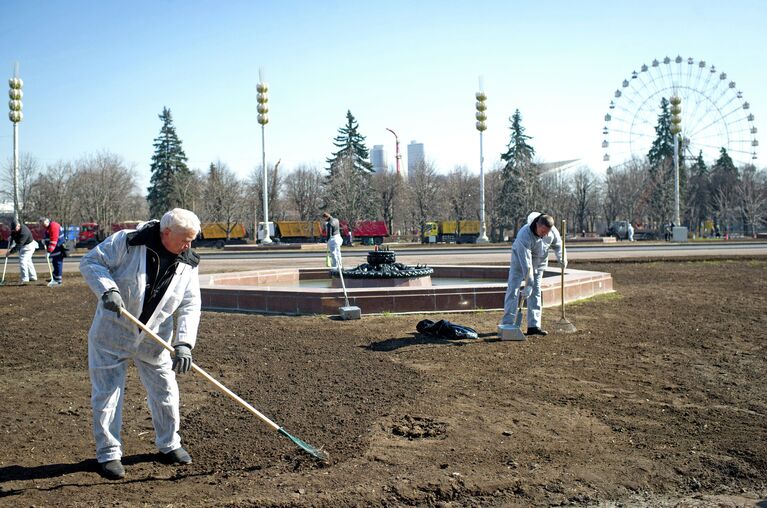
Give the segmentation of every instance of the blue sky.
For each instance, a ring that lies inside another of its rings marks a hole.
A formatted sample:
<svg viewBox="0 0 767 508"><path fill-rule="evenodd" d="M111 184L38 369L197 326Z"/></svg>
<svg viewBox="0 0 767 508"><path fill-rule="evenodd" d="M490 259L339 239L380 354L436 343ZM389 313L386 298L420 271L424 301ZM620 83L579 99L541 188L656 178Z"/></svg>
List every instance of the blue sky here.
<svg viewBox="0 0 767 508"><path fill-rule="evenodd" d="M20 135L21 149L47 164L107 149L124 157L136 170L142 187L148 184L152 142L160 130L159 112L169 106L191 167L203 169L219 159L244 178L260 163L261 145L255 98L260 67L270 87L270 120L266 132L267 160L290 170L300 163L323 165L348 108L355 115L369 147L383 143L393 164L394 140L387 127L399 133L403 154L411 139L425 143L426 156L445 172L460 164L478 172L478 134L474 127L474 96L481 75L488 98L488 128L484 136L486 166L491 166L508 144L508 118L518 107L539 158L545 161L579 158L601 171L601 132L609 103L622 80L654 58L682 56L706 60L735 80L752 107L756 126L767 130L767 67L764 56L767 3L759 0L657 2L555 1L393 1L375 3L346 1L158 1L4 0L0 28L0 76L11 77L17 60L24 83L24 116ZM0 159L7 160L13 154L10 121L0 131Z"/></svg>

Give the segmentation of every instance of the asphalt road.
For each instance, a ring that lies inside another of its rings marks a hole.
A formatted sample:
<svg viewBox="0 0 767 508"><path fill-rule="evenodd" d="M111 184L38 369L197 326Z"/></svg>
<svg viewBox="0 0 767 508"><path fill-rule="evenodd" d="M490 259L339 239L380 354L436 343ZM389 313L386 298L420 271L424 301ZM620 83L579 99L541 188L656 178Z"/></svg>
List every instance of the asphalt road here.
<svg viewBox="0 0 767 508"><path fill-rule="evenodd" d="M649 258L665 259L670 258L699 257L767 256L767 241L741 241L680 244L649 242L585 245L574 244L567 246L568 258L570 262L581 260ZM204 250L200 251L202 259L201 273L252 269L324 266L325 252L320 244L313 250L262 250L244 251ZM509 262L510 246L487 247L467 246L446 246L422 247L414 246L397 249L397 261L407 264L429 264L433 265L496 264ZM347 266L354 266L364 262L368 250L356 247L352 249L344 248L342 252ZM76 254L65 259L64 272L76 272L82 254ZM47 276L48 268L43 257L38 255L33 259L38 272ZM18 271L15 255L9 270Z"/></svg>

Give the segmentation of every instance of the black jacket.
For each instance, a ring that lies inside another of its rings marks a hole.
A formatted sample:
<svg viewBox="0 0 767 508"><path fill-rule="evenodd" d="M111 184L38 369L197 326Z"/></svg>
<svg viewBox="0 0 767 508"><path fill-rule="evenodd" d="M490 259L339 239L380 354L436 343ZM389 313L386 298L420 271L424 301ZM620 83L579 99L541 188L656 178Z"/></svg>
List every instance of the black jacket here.
<svg viewBox="0 0 767 508"><path fill-rule="evenodd" d="M29 244L34 240L31 232L27 226L22 223L18 231L11 231L10 239L14 242L14 247L8 252L10 253L14 252L20 249L21 246L25 246Z"/></svg>
<svg viewBox="0 0 767 508"><path fill-rule="evenodd" d="M147 247L146 264L147 283L140 321L146 323L165 293L175 273L178 263L184 263L194 267L198 266L200 258L198 254L189 249L177 255L166 250L162 244L160 233L160 226L159 221L152 221L141 229L127 235L127 247L144 245Z"/></svg>

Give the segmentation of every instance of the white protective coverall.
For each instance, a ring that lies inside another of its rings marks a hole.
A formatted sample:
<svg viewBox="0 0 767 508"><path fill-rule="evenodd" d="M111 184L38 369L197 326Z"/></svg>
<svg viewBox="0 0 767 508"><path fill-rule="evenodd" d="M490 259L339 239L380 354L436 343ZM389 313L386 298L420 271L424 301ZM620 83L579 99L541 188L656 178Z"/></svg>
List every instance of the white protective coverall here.
<svg viewBox="0 0 767 508"><path fill-rule="evenodd" d="M331 267L342 267L341 248L343 241L340 231L340 227L338 219L330 217L326 224L326 229L328 236L328 240L327 245L331 255Z"/></svg>
<svg viewBox="0 0 767 508"><path fill-rule="evenodd" d="M96 458L99 463L122 458L120 432L125 379L128 361L133 360L146 390L156 436L156 445L161 452L167 453L180 447L179 424L179 393L170 353L128 320L103 307L100 298L105 291L118 288L127 310L136 317L141 315L147 281L146 268L147 246L141 243L141 229L153 225L159 229L157 222L140 224L138 231L122 230L112 235L84 256L80 264L80 270L86 282L99 299L94 319L88 335L88 362L92 387L93 431L96 443ZM199 257L191 251L184 251L175 266L175 273L158 305L146 323L147 327L172 344L187 343L192 349L196 342L201 306L198 272ZM173 333L174 312L177 322L175 337Z"/></svg>
<svg viewBox="0 0 767 508"><path fill-rule="evenodd" d="M521 283L525 281L525 285L532 285L532 293L527 302L527 321L528 327L541 327L542 301L540 284L545 269L548 265L548 255L549 249L553 249L558 262L562 263L562 242L561 237L556 227L552 226L548 234L543 237L538 237L531 228L532 222L540 213L533 213L528 216L528 224L522 227L516 236L512 246L511 259L504 305L504 315L501 321L500 325L510 325L514 324Z"/></svg>

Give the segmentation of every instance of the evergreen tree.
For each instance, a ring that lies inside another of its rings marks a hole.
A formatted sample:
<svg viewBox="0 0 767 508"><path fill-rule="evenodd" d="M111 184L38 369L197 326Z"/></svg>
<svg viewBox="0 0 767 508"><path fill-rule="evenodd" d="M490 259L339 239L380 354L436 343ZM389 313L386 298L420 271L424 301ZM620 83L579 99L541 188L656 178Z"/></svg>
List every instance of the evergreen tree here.
<svg viewBox="0 0 767 508"><path fill-rule="evenodd" d="M163 123L159 135L154 141L155 152L152 157L151 172L152 174L147 199L150 210L150 216L158 218L167 211L175 207L189 207L184 198L185 194L181 190L193 176L186 164L187 159L175 130L172 119L170 110L165 106L159 117Z"/></svg>
<svg viewBox="0 0 767 508"><path fill-rule="evenodd" d="M505 227L512 227L516 232L518 224L535 208L538 194L537 169L533 163L534 149L527 141L533 138L525 134L520 111L517 109L510 119L511 125L511 136L506 152L501 155L501 159L506 163L502 170L502 185L499 203L501 217Z"/></svg>
<svg viewBox="0 0 767 508"><path fill-rule="evenodd" d="M347 122L345 126L339 129L339 135L334 138L334 144L339 150L333 153L331 157L325 161L329 164L328 171L332 177L334 169L340 160L351 161L353 169L368 173L373 172L372 164L369 160L369 152L364 143L365 137L360 134L358 124L351 112L347 111Z"/></svg>
<svg viewBox="0 0 767 508"><path fill-rule="evenodd" d="M726 150L723 146L720 150L720 156L714 164L711 173L711 190L713 205L717 220L720 225L724 227L725 232L729 232L734 224L737 213L738 202L737 189L740 179L739 173L732 159Z"/></svg>
<svg viewBox="0 0 767 508"><path fill-rule="evenodd" d="M653 220L660 224L673 219L674 191L674 143L675 137L671 132L671 117L669 102L665 97L661 99L661 110L655 130L656 137L648 154L650 164L649 173L651 189L649 200L649 212ZM682 187L683 174L681 150L680 151L680 190ZM682 200L680 194L680 210Z"/></svg>
<svg viewBox="0 0 767 508"><path fill-rule="evenodd" d="M702 235L701 227L703 222L708 218L711 210L711 194L709 176L709 172L702 155L702 150L689 170L689 185L686 186L686 193L687 215L690 220L690 225L693 231L698 231L698 236Z"/></svg>

